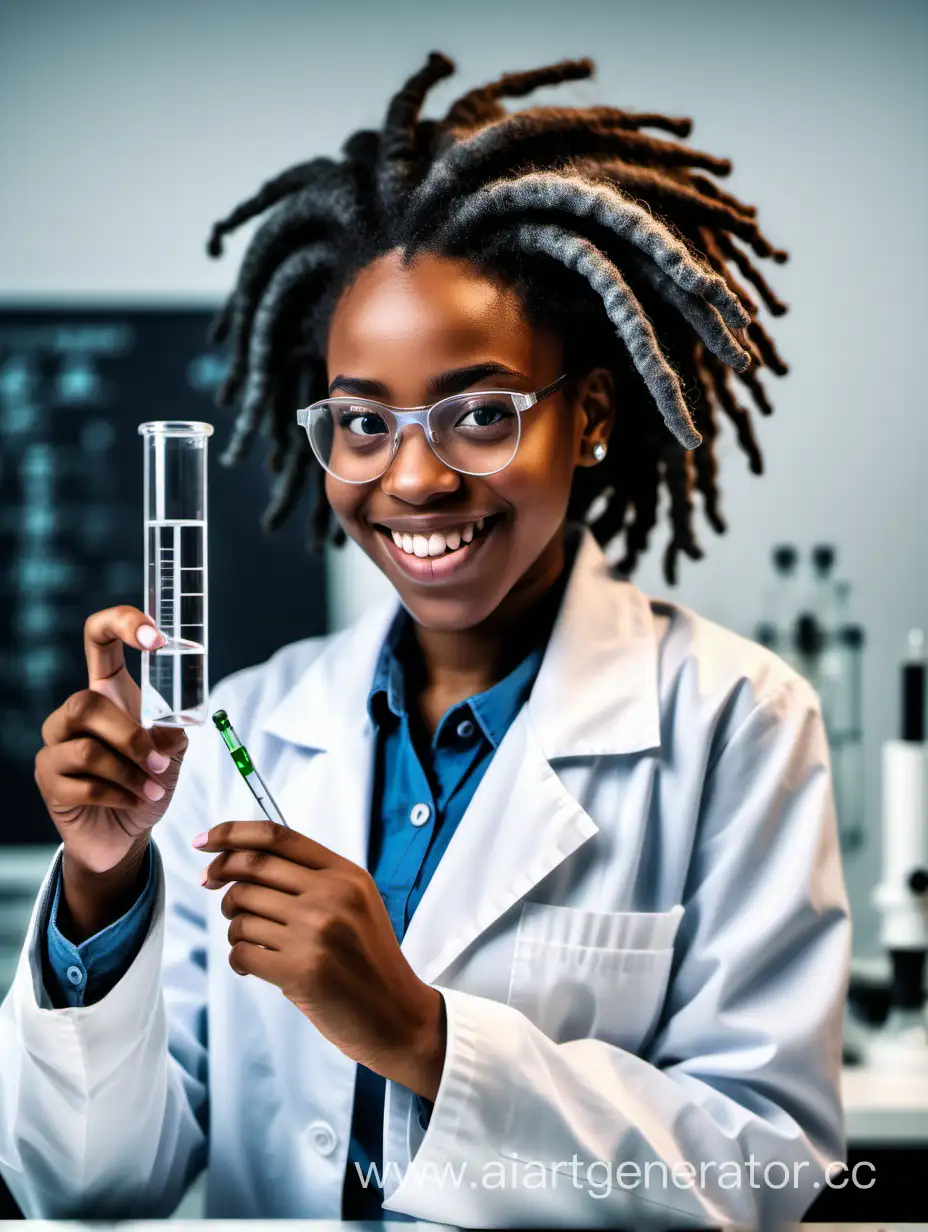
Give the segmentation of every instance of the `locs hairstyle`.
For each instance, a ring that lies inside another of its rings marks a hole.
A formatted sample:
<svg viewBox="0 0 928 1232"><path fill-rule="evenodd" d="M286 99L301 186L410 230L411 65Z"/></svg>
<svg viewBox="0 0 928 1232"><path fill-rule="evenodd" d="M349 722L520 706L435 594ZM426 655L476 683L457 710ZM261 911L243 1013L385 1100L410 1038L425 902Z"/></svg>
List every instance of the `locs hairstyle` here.
<svg viewBox="0 0 928 1232"><path fill-rule="evenodd" d="M270 209L248 245L232 295L211 326L211 341L228 343L232 364L217 401L239 411L223 464L232 465L246 453L258 429L273 442L267 466L276 477L261 526L272 532L291 514L308 479L313 496L308 542L311 552L347 540L325 497L324 476L295 417L295 410L327 395L325 356L328 323L339 296L362 267L396 247L411 261L420 250L466 259L518 291L530 321L555 330L564 342L566 371L575 378L597 365L609 368L616 383L616 423L605 463L575 472L566 516L587 522L604 550L625 537L615 574L631 574L656 523L662 484L668 492L671 535L664 557L664 576L674 584L679 553L701 558L694 530L694 491L700 494L704 516L718 534L726 529L719 508L716 445L721 419L728 419L754 474L763 470L750 415L737 396L733 372L761 415L773 410L756 370L788 371L758 316L759 300L774 317L787 311L748 254L783 262L788 254L771 246L756 224L756 208L723 191L714 178L729 174L731 162L643 131L653 129L686 138L691 120L608 107L531 107L511 113L500 100L528 95L537 88L592 76L592 61L568 61L503 78L462 95L440 120L420 118L427 90L455 70L448 57L434 52L389 103L382 129L357 131L344 142L341 159L318 157L284 171L212 228L207 252L219 257L224 235Z"/></svg>

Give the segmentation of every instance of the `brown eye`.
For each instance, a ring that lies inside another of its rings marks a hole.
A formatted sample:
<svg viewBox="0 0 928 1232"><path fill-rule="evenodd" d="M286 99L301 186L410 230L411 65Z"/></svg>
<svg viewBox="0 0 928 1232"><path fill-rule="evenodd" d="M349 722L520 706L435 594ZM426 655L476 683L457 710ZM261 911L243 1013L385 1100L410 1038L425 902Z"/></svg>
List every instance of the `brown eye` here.
<svg viewBox="0 0 928 1232"><path fill-rule="evenodd" d="M361 436L373 436L385 433L387 429L382 417L367 408L358 407L348 409L342 416L340 420L340 426L351 434Z"/></svg>
<svg viewBox="0 0 928 1232"><path fill-rule="evenodd" d="M470 403L464 413L455 421L455 429L483 429L495 427L506 420L513 417L513 411L507 400L496 398L492 398Z"/></svg>

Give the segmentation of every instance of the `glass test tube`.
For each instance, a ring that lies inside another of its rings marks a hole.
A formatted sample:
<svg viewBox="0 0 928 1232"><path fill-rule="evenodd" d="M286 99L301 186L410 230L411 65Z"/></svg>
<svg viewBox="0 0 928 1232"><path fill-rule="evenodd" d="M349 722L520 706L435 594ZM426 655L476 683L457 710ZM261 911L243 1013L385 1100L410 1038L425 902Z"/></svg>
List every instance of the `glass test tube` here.
<svg viewBox="0 0 928 1232"><path fill-rule="evenodd" d="M205 723L208 717L207 654L208 647L207 486L207 444L214 427L203 422L164 421L139 424L144 450L144 487L146 611L168 641L156 651L142 653L141 725L179 727Z"/></svg>

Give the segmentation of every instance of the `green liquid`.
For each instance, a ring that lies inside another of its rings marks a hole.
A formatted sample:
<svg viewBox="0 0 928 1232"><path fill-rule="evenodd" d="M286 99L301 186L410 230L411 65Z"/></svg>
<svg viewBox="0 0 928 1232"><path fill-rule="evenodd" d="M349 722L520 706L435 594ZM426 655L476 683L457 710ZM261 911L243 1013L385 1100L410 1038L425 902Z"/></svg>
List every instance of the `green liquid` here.
<svg viewBox="0 0 928 1232"><path fill-rule="evenodd" d="M232 750L232 756L235 763L243 775L251 774L254 770L254 768L246 749L242 746Z"/></svg>

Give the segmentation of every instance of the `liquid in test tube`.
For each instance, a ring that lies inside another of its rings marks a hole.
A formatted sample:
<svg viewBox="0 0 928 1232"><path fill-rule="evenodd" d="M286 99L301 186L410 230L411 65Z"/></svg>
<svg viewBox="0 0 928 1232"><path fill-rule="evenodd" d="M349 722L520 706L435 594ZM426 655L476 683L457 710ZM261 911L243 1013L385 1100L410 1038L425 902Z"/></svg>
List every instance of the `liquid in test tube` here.
<svg viewBox="0 0 928 1232"><path fill-rule="evenodd" d="M213 715L213 721L229 751L238 770L267 819L283 826L289 828L270 792L254 765L246 748L232 726L225 710L218 710Z"/></svg>
<svg viewBox="0 0 928 1232"><path fill-rule="evenodd" d="M144 448L144 482L146 611L167 640L162 648L142 653L141 725L179 727L205 723L208 716L208 673L207 444L214 427L206 422L160 421L138 425Z"/></svg>

